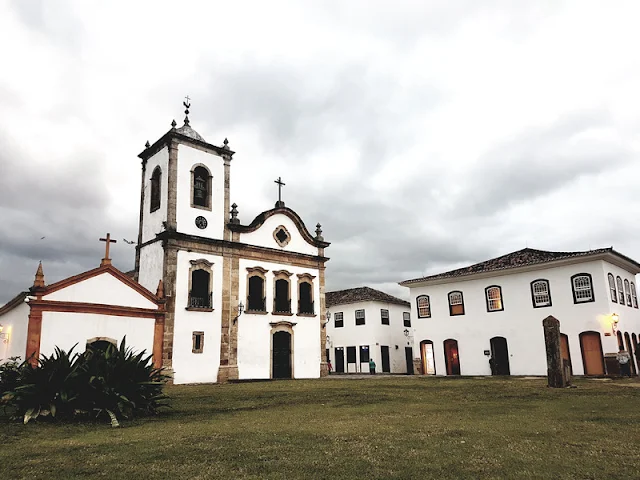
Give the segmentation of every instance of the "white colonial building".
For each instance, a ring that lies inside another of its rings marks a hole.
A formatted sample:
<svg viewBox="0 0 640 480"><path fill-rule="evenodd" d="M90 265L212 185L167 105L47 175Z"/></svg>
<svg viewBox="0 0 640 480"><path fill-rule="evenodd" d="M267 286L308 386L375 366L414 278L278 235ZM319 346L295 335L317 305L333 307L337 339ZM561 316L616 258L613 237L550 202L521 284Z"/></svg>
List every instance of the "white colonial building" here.
<svg viewBox="0 0 640 480"><path fill-rule="evenodd" d="M51 352L54 345L64 347L77 340L83 347L89 336L110 338L116 344L126 332L129 345L154 352L154 361L172 374L175 383L222 382L235 379L315 378L328 374L325 356L324 301L325 249L330 244L324 241L319 223L313 236L299 216L279 199L274 208L260 213L248 226L240 223L236 204L230 203L230 173L233 154L225 138L223 146L211 145L192 129L187 115L183 126L177 128L174 121L170 130L141 153L142 165L139 230L135 267L131 278L108 264L80 276L81 282L45 287L43 278L27 295L20 295L0 310L0 325L12 323L12 338L5 343L5 353L27 355ZM79 310L77 315L57 321L57 312L41 320L33 312L42 310L40 301L48 301L47 308L53 308L50 301L73 303L94 305L95 311ZM137 309L152 320L150 324L126 323L130 310L114 313L120 307ZM112 307L108 316L89 317L103 313L105 304ZM9 316L20 316L23 320L19 327ZM32 331L37 332L38 350L31 344L37 340ZM63 331L74 333L63 341Z"/></svg>
<svg viewBox="0 0 640 480"><path fill-rule="evenodd" d="M411 323L410 306L409 302L368 287L362 287L326 293L326 301L328 312L326 355L331 361L334 373L369 373L369 359L373 359L376 365L376 372L382 373L413 374L413 329Z"/></svg>
<svg viewBox="0 0 640 480"><path fill-rule="evenodd" d="M414 316L416 354L422 373L441 375L481 375L500 374L523 375L547 375L545 344L542 323L544 317L553 316L560 321L562 356L569 361L574 375L599 375L617 373L615 355L621 344L635 357L640 321L635 277L640 271L639 263L609 248L580 252L547 252L528 248L487 261L441 274L400 282L409 289Z"/></svg>

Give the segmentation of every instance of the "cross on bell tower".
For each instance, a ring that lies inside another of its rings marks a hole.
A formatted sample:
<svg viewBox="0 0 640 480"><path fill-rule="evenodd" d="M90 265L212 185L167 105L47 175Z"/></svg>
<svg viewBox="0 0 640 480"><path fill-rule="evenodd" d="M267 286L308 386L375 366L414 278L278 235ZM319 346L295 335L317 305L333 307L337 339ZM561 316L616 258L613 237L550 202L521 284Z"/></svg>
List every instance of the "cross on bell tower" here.
<svg viewBox="0 0 640 480"><path fill-rule="evenodd" d="M98 240L106 242L105 249L105 255L101 262L101 266L110 265L111 265L111 260L109 256L110 246L111 243L115 243L118 241L111 239L110 234L111 233L107 233L106 238L101 238Z"/></svg>
<svg viewBox="0 0 640 480"><path fill-rule="evenodd" d="M282 187L286 185L284 182L283 183L280 176L278 179L273 182L277 184L278 184L278 200L275 205L276 208L281 208L285 207L285 203L281 200L281 193Z"/></svg>

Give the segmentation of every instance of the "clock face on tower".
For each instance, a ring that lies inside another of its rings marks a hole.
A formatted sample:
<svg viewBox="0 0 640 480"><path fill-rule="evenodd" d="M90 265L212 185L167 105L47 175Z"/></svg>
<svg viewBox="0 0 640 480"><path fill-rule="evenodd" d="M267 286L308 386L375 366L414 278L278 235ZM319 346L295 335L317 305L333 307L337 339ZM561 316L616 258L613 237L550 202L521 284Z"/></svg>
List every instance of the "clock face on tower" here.
<svg viewBox="0 0 640 480"><path fill-rule="evenodd" d="M196 226L200 229L204 229L206 228L208 224L206 218L202 216L198 216L197 218L196 216L195 222Z"/></svg>

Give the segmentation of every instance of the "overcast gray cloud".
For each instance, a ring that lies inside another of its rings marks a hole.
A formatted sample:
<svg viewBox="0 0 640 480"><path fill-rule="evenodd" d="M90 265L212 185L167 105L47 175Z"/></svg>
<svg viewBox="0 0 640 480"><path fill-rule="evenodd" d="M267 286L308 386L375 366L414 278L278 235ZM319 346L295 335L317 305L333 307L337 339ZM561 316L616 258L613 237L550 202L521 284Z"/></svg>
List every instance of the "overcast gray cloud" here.
<svg viewBox="0 0 640 480"><path fill-rule="evenodd" d="M635 24L640 8L637 2L556 1L534 2L489 1L211 2L108 2L18 0L0 3L0 55L3 60L0 93L0 304L31 284L38 260L43 260L49 283L98 265L104 249L98 238L108 231L119 240L113 250L114 263L124 271L133 267L134 249L121 240L137 238L140 164L137 154L170 128L171 119L182 120L182 96L192 96L191 123L208 142L219 144L227 136L236 152L232 167L232 196L245 223L273 205L277 191L272 179L285 178L284 201L302 216L310 230L320 221L330 246L327 285L331 289L368 285L405 296L397 281L462 266L526 247L554 250L578 250L612 245L633 258L640 258L636 221L640 141L640 66L635 59L640 33Z"/></svg>

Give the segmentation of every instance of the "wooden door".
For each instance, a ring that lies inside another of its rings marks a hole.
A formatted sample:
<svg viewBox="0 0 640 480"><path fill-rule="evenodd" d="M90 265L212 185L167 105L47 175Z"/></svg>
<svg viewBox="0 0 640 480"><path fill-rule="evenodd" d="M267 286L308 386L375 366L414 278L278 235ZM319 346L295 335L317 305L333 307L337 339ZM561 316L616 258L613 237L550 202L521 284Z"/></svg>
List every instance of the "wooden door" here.
<svg viewBox="0 0 640 480"><path fill-rule="evenodd" d="M460 375L460 368L458 346L456 339L449 339L444 341L445 362L446 362L447 375Z"/></svg>
<svg viewBox="0 0 640 480"><path fill-rule="evenodd" d="M506 337L494 337L490 339L491 353L495 363L494 368L496 375L510 375L510 371L509 356Z"/></svg>
<svg viewBox="0 0 640 480"><path fill-rule="evenodd" d="M433 341L426 340L421 342L421 349L422 371L423 374L432 375L436 375L435 362L434 352L433 345Z"/></svg>
<svg viewBox="0 0 640 480"><path fill-rule="evenodd" d="M288 332L278 331L273 334L273 354L272 373L274 379L292 378L291 365L291 336Z"/></svg>
<svg viewBox="0 0 640 480"><path fill-rule="evenodd" d="M339 347L335 348L335 363L334 367L336 373L344 373L344 348L342 347Z"/></svg>
<svg viewBox="0 0 640 480"><path fill-rule="evenodd" d="M573 376L573 372L572 368L569 348L568 337L566 334L560 334L560 341L561 357L563 362L567 362L570 368L571 373Z"/></svg>
<svg viewBox="0 0 640 480"><path fill-rule="evenodd" d="M405 347L406 366L408 375L412 375L414 374L413 361L413 351L412 347Z"/></svg>
<svg viewBox="0 0 640 480"><path fill-rule="evenodd" d="M382 371L385 373L390 373L389 349L389 347L387 346L381 346L381 351Z"/></svg>
<svg viewBox="0 0 640 480"><path fill-rule="evenodd" d="M585 375L604 375L604 362L601 343L600 334L597 332L584 332L580 334L580 341L583 360L584 372Z"/></svg>

